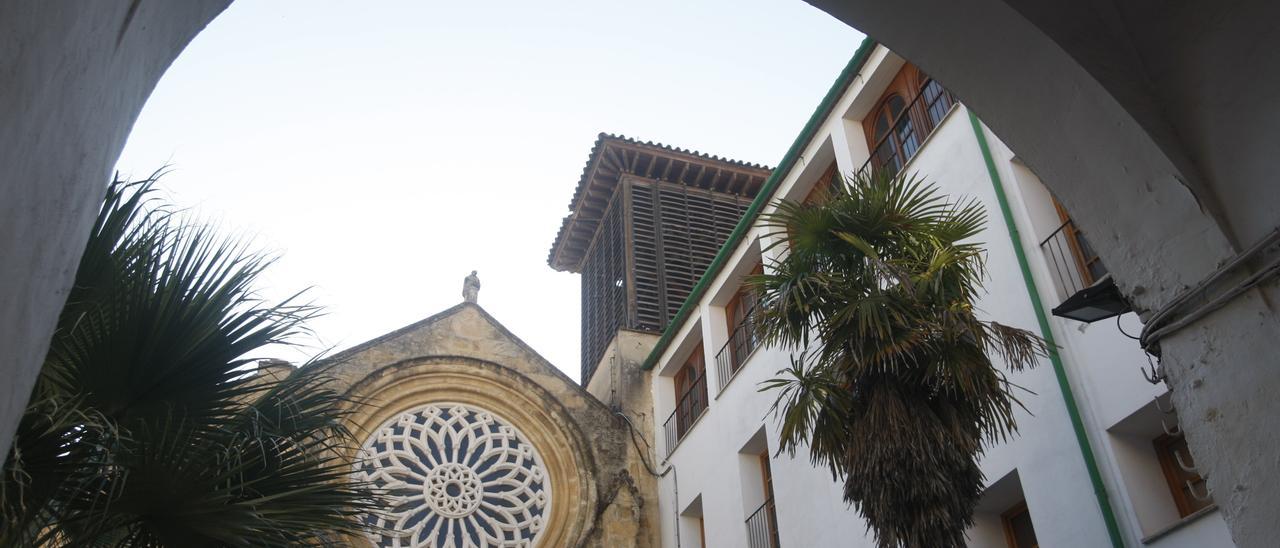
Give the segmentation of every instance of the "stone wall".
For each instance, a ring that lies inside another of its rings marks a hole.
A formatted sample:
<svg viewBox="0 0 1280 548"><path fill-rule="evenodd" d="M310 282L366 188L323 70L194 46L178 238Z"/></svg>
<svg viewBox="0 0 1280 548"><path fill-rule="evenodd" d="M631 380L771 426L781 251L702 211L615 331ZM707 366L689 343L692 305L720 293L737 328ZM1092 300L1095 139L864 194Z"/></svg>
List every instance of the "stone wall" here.
<svg viewBox="0 0 1280 548"><path fill-rule="evenodd" d="M358 436L364 438L389 419L410 408L433 402L456 402L484 408L511 422L538 450L551 477L552 505L541 540L543 546L656 547L656 501L652 500L653 485L639 435L634 440L627 423L500 325L476 304L464 303L437 315L326 359L350 395L364 402L351 421Z"/></svg>
<svg viewBox="0 0 1280 548"><path fill-rule="evenodd" d="M584 382L587 391L615 411L624 413L645 440L651 440L656 427L652 394L650 387L652 372L642 368L644 361L659 339L659 335L649 332L620 329L615 335L601 360L593 370L595 375L589 380Z"/></svg>
<svg viewBox="0 0 1280 548"><path fill-rule="evenodd" d="M658 453L651 445L658 427L650 385L653 372L642 368L644 361L657 342L659 335L648 332L620 329L615 335L599 364L594 369L593 377L586 384L586 391L617 413L621 413L629 423L624 425L633 430L632 451L639 451L643 461L634 458L629 471L642 501L651 501L647 510L655 521L658 507ZM658 521L654 522L650 542L655 546L660 545ZM621 514L606 516L606 522L621 522L635 518Z"/></svg>

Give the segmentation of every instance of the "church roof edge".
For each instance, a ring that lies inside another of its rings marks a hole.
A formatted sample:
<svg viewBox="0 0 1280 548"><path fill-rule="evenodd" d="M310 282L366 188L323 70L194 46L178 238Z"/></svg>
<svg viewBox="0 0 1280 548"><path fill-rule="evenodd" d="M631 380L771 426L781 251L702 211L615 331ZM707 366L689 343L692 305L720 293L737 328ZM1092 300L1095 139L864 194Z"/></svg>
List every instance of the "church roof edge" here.
<svg viewBox="0 0 1280 548"><path fill-rule="evenodd" d="M562 370L495 318L490 313L477 303L465 301L430 316L343 350L327 357L317 360L315 364L336 364L375 346L433 324L452 316L465 309L472 308L502 335L528 353L537 361L542 363L554 374L561 377L562 381L585 392L583 388Z"/></svg>
<svg viewBox="0 0 1280 548"><path fill-rule="evenodd" d="M329 356L320 359L315 363L324 364L338 362L362 351L375 346L381 343L417 329L430 325L454 314L469 305L481 310L484 315L488 316L477 303L462 302L432 315L376 337L357 344Z"/></svg>

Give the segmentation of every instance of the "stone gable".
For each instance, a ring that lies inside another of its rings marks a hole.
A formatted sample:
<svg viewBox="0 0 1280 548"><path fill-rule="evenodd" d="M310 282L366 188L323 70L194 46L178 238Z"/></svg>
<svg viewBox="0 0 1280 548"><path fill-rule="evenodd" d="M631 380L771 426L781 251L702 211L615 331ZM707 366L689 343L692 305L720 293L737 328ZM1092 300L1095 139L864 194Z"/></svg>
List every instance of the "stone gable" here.
<svg viewBox="0 0 1280 548"><path fill-rule="evenodd" d="M651 438L650 432L631 433L627 422L528 346L475 303L463 303L428 318L323 359L348 395L363 403L352 416L352 429L363 439L406 410L438 402L456 402L489 410L509 421L528 437L545 462L551 479L551 502L541 546L657 546L656 481L650 472L652 457L642 440Z"/></svg>

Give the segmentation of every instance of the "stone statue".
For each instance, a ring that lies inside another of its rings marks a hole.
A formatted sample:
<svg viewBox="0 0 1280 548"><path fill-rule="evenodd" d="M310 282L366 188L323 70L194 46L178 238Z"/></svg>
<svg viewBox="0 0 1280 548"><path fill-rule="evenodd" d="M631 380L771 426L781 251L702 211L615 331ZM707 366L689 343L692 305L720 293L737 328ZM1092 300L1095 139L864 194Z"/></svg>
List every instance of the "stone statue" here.
<svg viewBox="0 0 1280 548"><path fill-rule="evenodd" d="M477 275L477 271L473 270L464 280L464 285L462 293L465 302L472 303L477 303L478 293L481 286Z"/></svg>

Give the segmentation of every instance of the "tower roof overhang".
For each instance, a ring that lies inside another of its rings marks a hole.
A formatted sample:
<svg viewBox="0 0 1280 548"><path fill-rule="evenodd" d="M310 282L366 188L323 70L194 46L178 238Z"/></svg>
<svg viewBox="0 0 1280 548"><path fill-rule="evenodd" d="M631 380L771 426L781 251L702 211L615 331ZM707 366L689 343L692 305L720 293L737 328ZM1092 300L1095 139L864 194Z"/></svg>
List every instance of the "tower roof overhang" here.
<svg viewBox="0 0 1280 548"><path fill-rule="evenodd" d="M580 272L583 260L591 245L599 225L624 175L630 175L685 185L705 190L755 197L772 171L765 166L720 157L652 142L643 142L620 135L600 133L592 149L569 206L570 212L564 219L549 254L548 263L554 270Z"/></svg>

